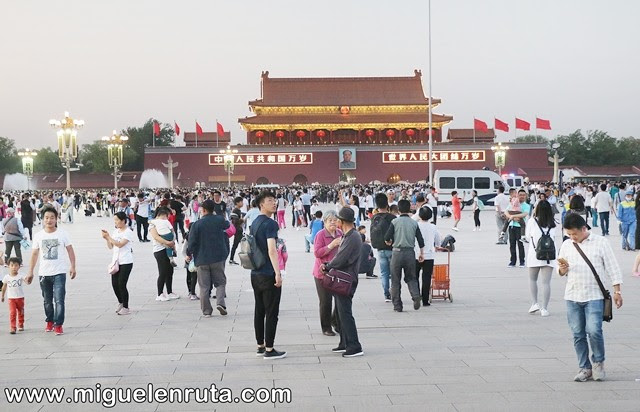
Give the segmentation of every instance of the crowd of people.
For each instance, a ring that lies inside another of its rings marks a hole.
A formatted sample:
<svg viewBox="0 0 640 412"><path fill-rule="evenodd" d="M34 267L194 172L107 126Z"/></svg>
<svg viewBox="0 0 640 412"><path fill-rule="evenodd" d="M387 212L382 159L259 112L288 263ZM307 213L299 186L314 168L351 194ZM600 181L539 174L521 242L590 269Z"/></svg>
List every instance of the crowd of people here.
<svg viewBox="0 0 640 412"><path fill-rule="evenodd" d="M459 232L464 207L472 209L474 233L481 230L481 211L487 207L475 191L460 194L454 191L451 202L439 202L437 189L426 184L409 186L375 185L284 187L262 190L247 188L96 191L10 193L0 197L0 211L5 249L4 258L10 273L3 278L2 299L9 295L12 334L24 329L24 302L23 283L31 284L36 268L44 302L46 332L63 333L67 273L74 279L76 261L71 239L61 225L74 223L74 213L82 213L90 219L113 218L114 230L101 232L112 257L108 268L117 305L117 315L130 315L128 282L134 268L133 243L151 242L158 273L156 301L164 302L181 298L173 289L174 270L184 263L189 300L199 301L203 317L213 317L212 297L220 316L227 316L225 268L246 257L248 245L264 257L261 265L250 268L255 303L254 322L258 355L268 359L282 359L287 353L274 348L282 287L285 282L287 251L280 232L287 228L286 213L291 215L291 227L304 231L305 252L313 253L312 275L318 296L320 331L327 336L341 336L333 351L347 357L363 356L352 305L360 273L370 280L378 277L373 268L379 267L382 297L397 313L405 310L401 296L402 280L407 286L415 311L430 305L430 289L436 251L452 251L443 244L442 230ZM593 273L605 278L614 286L613 300L619 308L622 304L622 274L608 239L610 214L617 216L623 249L633 251L640 242L637 220L640 216L640 183L566 184L562 186L526 183L523 188L500 188L494 202L498 246L509 244L508 268L528 267L531 299L530 313L548 317L552 274L568 275L566 293L568 319L579 361L578 381L604 379L604 340L602 336L603 295ZM326 279L335 270L350 276L350 289L343 295L327 289ZM22 250L31 248L26 277L20 278ZM640 254L631 271L640 276ZM600 225L602 237L590 230ZM451 215L453 226L441 222ZM32 233L36 225L42 225L42 230ZM589 361L589 343L593 354Z"/></svg>

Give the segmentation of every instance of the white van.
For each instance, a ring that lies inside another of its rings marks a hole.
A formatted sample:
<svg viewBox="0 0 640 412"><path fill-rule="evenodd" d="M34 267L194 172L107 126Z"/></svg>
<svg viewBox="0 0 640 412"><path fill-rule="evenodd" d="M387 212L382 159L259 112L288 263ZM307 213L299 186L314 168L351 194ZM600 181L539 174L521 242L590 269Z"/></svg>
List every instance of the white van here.
<svg viewBox="0 0 640 412"><path fill-rule="evenodd" d="M465 201L471 200L471 190L476 190L479 197L485 205L493 205L493 199L498 193L498 188L503 185L507 193L509 186L496 172L485 170L437 170L434 174L434 183L439 196L439 204L450 203L452 191L457 191L460 198L464 197Z"/></svg>
<svg viewBox="0 0 640 412"><path fill-rule="evenodd" d="M503 174L503 179L510 188L520 189L524 186L525 182L524 178L521 176L517 175L511 174Z"/></svg>

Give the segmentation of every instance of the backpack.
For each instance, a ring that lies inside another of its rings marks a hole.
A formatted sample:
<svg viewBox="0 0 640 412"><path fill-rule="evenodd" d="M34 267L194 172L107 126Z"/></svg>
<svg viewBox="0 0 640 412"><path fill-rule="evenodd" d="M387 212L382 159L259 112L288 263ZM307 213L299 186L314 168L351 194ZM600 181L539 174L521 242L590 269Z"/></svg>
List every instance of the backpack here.
<svg viewBox="0 0 640 412"><path fill-rule="evenodd" d="M477 205L479 210L483 210L485 209L485 205L483 201L482 200L478 198L477 201Z"/></svg>
<svg viewBox="0 0 640 412"><path fill-rule="evenodd" d="M239 246L240 250L238 254L242 267L251 270L258 270L266 264L266 257L263 251L258 247L256 239L254 235L248 232L245 232L240 242ZM262 224L265 220L258 225L255 231L257 232Z"/></svg>
<svg viewBox="0 0 640 412"><path fill-rule="evenodd" d="M449 252L453 252L455 249L455 245L453 244L457 241L456 240L453 236L449 235L447 235L443 240L441 243L441 247L449 250Z"/></svg>
<svg viewBox="0 0 640 412"><path fill-rule="evenodd" d="M371 220L370 232L371 244L373 248L380 250L384 250L389 249L389 246L384 242L384 238L391 224L391 221L395 218L392 214L388 213L380 213L373 216Z"/></svg>
<svg viewBox="0 0 640 412"><path fill-rule="evenodd" d="M536 219L536 222L542 233L542 235L538 241L535 248L536 254L536 259L544 261L544 259L548 263L556 258L556 250L554 241L550 235L550 227L545 234L544 230L540 226Z"/></svg>

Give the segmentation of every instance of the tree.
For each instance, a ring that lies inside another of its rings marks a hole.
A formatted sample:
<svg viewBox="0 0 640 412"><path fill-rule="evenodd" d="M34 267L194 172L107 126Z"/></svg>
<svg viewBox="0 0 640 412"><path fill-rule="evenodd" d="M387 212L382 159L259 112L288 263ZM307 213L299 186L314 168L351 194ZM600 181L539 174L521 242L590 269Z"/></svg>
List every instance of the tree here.
<svg viewBox="0 0 640 412"><path fill-rule="evenodd" d="M111 170L108 163L108 156L107 145L99 139L93 143L83 145L79 155L80 161L83 165L80 172L89 173L109 173Z"/></svg>
<svg viewBox="0 0 640 412"><path fill-rule="evenodd" d="M545 138L544 136L538 135L525 135L523 136L519 136L514 139L515 144L516 143L548 143L549 139Z"/></svg>
<svg viewBox="0 0 640 412"><path fill-rule="evenodd" d="M37 155L34 159L34 173L63 173L64 169L62 166L61 161L56 151L53 151L50 147L46 147L39 150Z"/></svg>
<svg viewBox="0 0 640 412"><path fill-rule="evenodd" d="M4 137L0 137L0 173L14 173L18 171L22 172L21 164L21 160L17 154L15 143L12 139Z"/></svg>
<svg viewBox="0 0 640 412"><path fill-rule="evenodd" d="M125 148L125 153L130 152L134 155L130 157L131 161L129 161L129 156L124 156L128 158L124 163L123 170L130 171L139 171L144 170L144 148L153 146L153 123L155 119L151 118L141 127L129 127L123 131L129 138L128 142ZM155 137L155 146L171 146L174 140L175 133L170 124L161 124L160 135Z"/></svg>

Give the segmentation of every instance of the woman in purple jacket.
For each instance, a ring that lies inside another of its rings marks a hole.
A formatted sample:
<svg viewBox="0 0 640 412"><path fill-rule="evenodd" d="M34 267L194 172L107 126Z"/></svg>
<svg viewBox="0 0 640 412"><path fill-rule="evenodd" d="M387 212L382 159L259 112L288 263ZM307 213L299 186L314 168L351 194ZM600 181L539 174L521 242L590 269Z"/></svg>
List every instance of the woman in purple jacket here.
<svg viewBox="0 0 640 412"><path fill-rule="evenodd" d="M321 280L323 275L320 269L321 265L332 260L338 251L338 248L342 240L342 232L337 227L337 216L335 212L331 210L325 213L323 217L324 228L317 233L313 242L315 259L313 270L313 274L317 292L319 299L319 311L321 327L324 335L329 336L334 336L336 335L332 328L332 296L321 284ZM335 308L333 318L335 319Z"/></svg>

